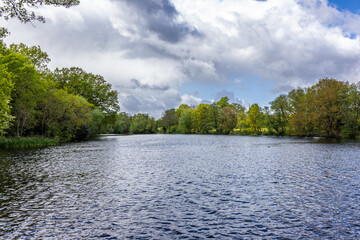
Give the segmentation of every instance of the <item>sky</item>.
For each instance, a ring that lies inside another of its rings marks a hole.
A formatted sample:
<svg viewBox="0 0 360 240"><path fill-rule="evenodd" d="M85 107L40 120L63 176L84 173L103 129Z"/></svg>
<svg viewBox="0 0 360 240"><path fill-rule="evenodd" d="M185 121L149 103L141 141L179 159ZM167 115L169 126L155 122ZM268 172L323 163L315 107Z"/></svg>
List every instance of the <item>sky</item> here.
<svg viewBox="0 0 360 240"><path fill-rule="evenodd" d="M298 87L308 87L316 83L319 79L327 77L343 81L356 82L360 80L360 1L330 0L155 0L81 0L80 5L69 9L49 6L36 9L37 13L45 17L46 23L23 24L15 19L1 22L12 34L4 40L8 44L22 42L30 46L39 45L51 58L50 69L76 66L93 73L102 75L118 91L121 110L133 114L140 112L149 114L157 118L166 110L184 104L195 105L219 100L223 96L228 96L231 102L236 102L248 106L256 102L263 107L280 95Z"/></svg>

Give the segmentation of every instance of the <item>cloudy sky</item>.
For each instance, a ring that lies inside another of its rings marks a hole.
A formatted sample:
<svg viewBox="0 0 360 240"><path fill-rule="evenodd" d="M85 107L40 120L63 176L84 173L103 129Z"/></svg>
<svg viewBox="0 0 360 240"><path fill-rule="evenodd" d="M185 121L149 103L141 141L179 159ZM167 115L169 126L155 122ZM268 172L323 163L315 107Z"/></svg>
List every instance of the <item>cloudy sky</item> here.
<svg viewBox="0 0 360 240"><path fill-rule="evenodd" d="M52 61L49 68L78 66L89 72L103 75L119 93L121 110L133 114L142 111L158 118L164 110L178 106L182 103L190 104L207 103L226 95L234 102L246 104L258 103L262 106L266 105L281 93L285 93L296 87L307 87L317 82L319 78L328 77L356 83L360 78L360 1L344 0L253 0L81 0L81 5L69 9L50 7L36 9L38 13L46 18L46 23L21 24L17 20L1 21L2 25L8 28L12 34L4 40L8 43L24 43L28 45L38 45L49 54Z"/></svg>

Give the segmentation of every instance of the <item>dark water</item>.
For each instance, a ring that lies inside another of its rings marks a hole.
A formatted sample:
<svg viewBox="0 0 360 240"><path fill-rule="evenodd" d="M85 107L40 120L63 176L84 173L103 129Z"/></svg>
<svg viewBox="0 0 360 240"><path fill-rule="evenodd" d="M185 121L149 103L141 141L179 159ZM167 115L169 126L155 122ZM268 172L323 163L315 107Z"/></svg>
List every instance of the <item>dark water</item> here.
<svg viewBox="0 0 360 240"><path fill-rule="evenodd" d="M341 143L328 143L310 139L274 138L266 137L172 135L138 135L134 136L105 136L96 141L72 144L44 149L0 152L0 239L202 239L206 238L223 239L360 239L360 143L353 142Z"/></svg>

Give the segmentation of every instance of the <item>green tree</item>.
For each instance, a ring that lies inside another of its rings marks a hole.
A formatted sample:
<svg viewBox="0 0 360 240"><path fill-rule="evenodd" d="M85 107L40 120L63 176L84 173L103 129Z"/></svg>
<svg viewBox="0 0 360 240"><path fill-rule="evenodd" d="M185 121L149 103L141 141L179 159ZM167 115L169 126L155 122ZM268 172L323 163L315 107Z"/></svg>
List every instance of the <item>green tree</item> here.
<svg viewBox="0 0 360 240"><path fill-rule="evenodd" d="M97 108L95 108L91 111L90 116L90 136L95 136L103 132L101 132L102 123L105 117L104 114Z"/></svg>
<svg viewBox="0 0 360 240"><path fill-rule="evenodd" d="M4 64L7 68L7 70L13 77L14 89L11 94L12 102L12 115L15 116L15 128L16 136L21 136L25 134L25 132L33 128L36 123L37 105L40 99L44 97L46 89L43 87L46 85L40 75L27 57L19 54L10 52L10 53L3 57L0 64Z"/></svg>
<svg viewBox="0 0 360 240"><path fill-rule="evenodd" d="M26 56L30 59L31 63L35 66L37 70L43 71L47 69L47 64L51 61L47 53L42 51L40 47L41 46L35 46L29 47L26 45L22 43L18 44L11 44L8 49L12 52L18 53Z"/></svg>
<svg viewBox="0 0 360 240"><path fill-rule="evenodd" d="M118 114L117 117L116 121L114 125L114 133L119 134L124 134L129 133L131 124L131 117L127 114L123 112L122 112Z"/></svg>
<svg viewBox="0 0 360 240"><path fill-rule="evenodd" d="M273 122L272 127L276 132L276 133L280 135L284 135L286 133L288 126L290 111L290 107L288 101L288 99L286 95L281 95L274 100L275 101L270 102L271 106L271 111L272 109L273 113L274 118L269 122Z"/></svg>
<svg viewBox="0 0 360 240"><path fill-rule="evenodd" d="M139 113L135 115L134 115L131 120L130 132L133 133L137 134L144 133L154 133L156 130L156 124L155 119L151 118L150 118L148 114Z"/></svg>
<svg viewBox="0 0 360 240"><path fill-rule="evenodd" d="M11 122L14 118L10 113L11 108L10 104L11 98L11 93L13 89L14 84L13 84L11 76L8 72L6 67L2 64L0 64L0 136L4 135L5 131L10 127ZM0 61L1 63L4 56L0 54Z"/></svg>
<svg viewBox="0 0 360 240"><path fill-rule="evenodd" d="M305 90L300 88L299 88L291 90L288 94L288 98L289 108L290 114L294 114L297 110L299 106L303 101L305 94Z"/></svg>
<svg viewBox="0 0 360 240"><path fill-rule="evenodd" d="M90 134L90 129L92 118L91 114L95 114L92 110L94 106L90 104L82 97L67 93L64 89L49 89L47 93L46 101L43 101L41 106L43 114L43 120L42 125L46 136L51 137L59 137L61 140L66 141L77 139L82 139L88 137Z"/></svg>
<svg viewBox="0 0 360 240"><path fill-rule="evenodd" d="M270 108L266 106L265 108L264 106L264 125L266 126L267 130L267 134L270 135L279 134L280 130L280 127L278 119L275 115L270 112Z"/></svg>
<svg viewBox="0 0 360 240"><path fill-rule="evenodd" d="M107 83L102 76L86 72L80 68L73 67L71 68L64 68L60 70L56 69L54 72L54 80L57 84L58 88L64 89L70 93L84 97L87 101L100 109L104 113L107 115L111 115L115 121L115 115L120 109L118 102L118 98L117 91L113 90L111 84Z"/></svg>
<svg viewBox="0 0 360 240"><path fill-rule="evenodd" d="M341 117L342 123L341 130L341 134L345 137L355 138L359 134L360 122L360 81L356 84L348 84L344 87L342 92L340 94L340 99Z"/></svg>
<svg viewBox="0 0 360 240"><path fill-rule="evenodd" d="M230 105L228 101L229 101L229 99L226 95L225 97L223 97L218 101L216 103L217 106L221 109L225 107L228 107Z"/></svg>
<svg viewBox="0 0 360 240"><path fill-rule="evenodd" d="M176 114L175 109L170 109L165 111L162 117L162 122L163 126L165 129L166 133L171 133L174 131L171 131L172 127L173 126L177 125L179 120L178 116Z"/></svg>
<svg viewBox="0 0 360 240"><path fill-rule="evenodd" d="M192 110L191 109L187 109L187 110L182 111L179 121L178 128L178 132L179 132L183 134L187 134L191 133L193 124Z"/></svg>
<svg viewBox="0 0 360 240"><path fill-rule="evenodd" d="M326 136L334 136L339 135L340 131L341 122L340 95L345 86L345 83L332 79L325 78L320 80L317 84L312 87L309 93L314 94L313 111L314 118L316 126L320 134L324 132Z"/></svg>
<svg viewBox="0 0 360 240"><path fill-rule="evenodd" d="M247 116L245 120L248 130L251 134L259 135L262 133L263 119L263 113L261 112L261 108L257 105L259 104L252 104L250 108L247 113Z"/></svg>
<svg viewBox="0 0 360 240"><path fill-rule="evenodd" d="M316 126L315 121L316 115L314 114L315 110L314 108L315 106L315 92L310 88L303 90L304 94L300 97L296 99L296 104L292 108L293 113L290 120L290 128L291 134L295 135L306 136L312 136L316 134ZM301 93L300 89L297 93Z"/></svg>
<svg viewBox="0 0 360 240"><path fill-rule="evenodd" d="M220 128L222 133L227 134L231 133L233 131L237 124L237 110L234 105L229 105L227 106L222 108L220 114L221 112L220 119Z"/></svg>
<svg viewBox="0 0 360 240"><path fill-rule="evenodd" d="M181 104L176 110L175 112L177 117L178 117L179 120L183 112L187 111L192 108L188 105L186 104Z"/></svg>
<svg viewBox="0 0 360 240"><path fill-rule="evenodd" d="M199 104L197 108L195 109L193 113L194 117L194 129L196 133L202 133L200 134L208 133L211 131L215 129L215 131L217 126L216 119L216 115L217 113L214 107L208 104Z"/></svg>
<svg viewBox="0 0 360 240"><path fill-rule="evenodd" d="M241 134L247 134L247 128L246 117L247 119L246 111L244 107L238 107L236 118L237 118L237 122L236 127L237 131Z"/></svg>

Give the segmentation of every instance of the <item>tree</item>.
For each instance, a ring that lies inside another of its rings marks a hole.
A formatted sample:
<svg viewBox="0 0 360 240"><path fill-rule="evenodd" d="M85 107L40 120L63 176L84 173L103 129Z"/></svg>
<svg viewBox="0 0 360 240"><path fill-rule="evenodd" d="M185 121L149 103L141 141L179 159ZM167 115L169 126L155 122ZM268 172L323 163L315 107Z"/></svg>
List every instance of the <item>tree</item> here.
<svg viewBox="0 0 360 240"><path fill-rule="evenodd" d="M43 98L46 90L45 86L46 84L40 76L40 75L27 57L19 54L11 52L2 58L0 64L4 64L7 68L7 70L13 77L14 89L11 94L12 102L12 115L15 116L15 128L16 136L20 136L24 135L26 131L32 129L36 123L37 105L40 99Z"/></svg>
<svg viewBox="0 0 360 240"><path fill-rule="evenodd" d="M261 130L263 123L263 115L261 111L261 108L257 105L259 104L252 104L248 112L247 111L247 116L245 121L247 125L248 129L249 132L253 134L259 135L262 131Z"/></svg>
<svg viewBox="0 0 360 240"><path fill-rule="evenodd" d="M191 133L193 124L192 110L191 109L187 109L187 110L182 111L179 121L178 128L178 132L182 133L183 134L187 134Z"/></svg>
<svg viewBox="0 0 360 240"><path fill-rule="evenodd" d="M320 134L325 131L326 136L337 136L340 132L341 119L340 98L340 94L344 87L345 87L345 83L332 79L325 78L320 80L317 84L311 87L310 93L314 94L313 118L318 129Z"/></svg>
<svg viewBox="0 0 360 240"><path fill-rule="evenodd" d="M98 108L95 108L91 111L90 116L90 136L95 136L101 133L102 133L101 130L103 120L105 116L104 115Z"/></svg>
<svg viewBox="0 0 360 240"><path fill-rule="evenodd" d="M44 134L48 137L59 137L61 140L66 141L77 139L82 139L88 137L90 133L91 116L93 105L90 104L82 97L67 93L64 89L48 89L47 94L46 101L42 101L41 108L44 116L42 125L44 130Z"/></svg>
<svg viewBox="0 0 360 240"><path fill-rule="evenodd" d="M156 127L155 120L156 119L150 118L148 114L139 113L135 115L134 115L131 120L130 132L137 134L144 133L153 133L156 131Z"/></svg>
<svg viewBox="0 0 360 240"><path fill-rule="evenodd" d="M294 89L289 92L288 95L289 108L290 114L294 114L299 106L302 102L305 94L305 90L300 88L296 88L298 89Z"/></svg>
<svg viewBox="0 0 360 240"><path fill-rule="evenodd" d="M280 130L279 122L276 116L270 112L270 108L266 106L265 108L264 106L264 123L267 129L267 134L273 135L274 134L279 134Z"/></svg>
<svg viewBox="0 0 360 240"><path fill-rule="evenodd" d="M131 124L131 117L127 114L123 112L117 115L117 117L116 121L114 125L114 133L119 134L124 134L129 133Z"/></svg>
<svg viewBox="0 0 360 240"><path fill-rule="evenodd" d="M295 135L306 136L311 136L315 135L316 131L315 118L316 117L314 113L315 109L314 110L315 104L314 106L315 99L314 101L315 95L313 89L309 88L301 91L299 89L296 93L296 99L292 105L291 101L295 98L289 94L290 99L291 107L293 113L291 117L289 127L290 125L290 130L291 134Z"/></svg>
<svg viewBox="0 0 360 240"><path fill-rule="evenodd" d="M70 93L84 97L87 101L100 109L104 113L108 116L113 116L113 120L115 121L115 115L120 109L118 102L118 98L117 91L113 90L111 84L107 83L102 76L86 72L80 68L73 67L71 68L56 69L54 72L54 80L57 84L58 88L64 89Z"/></svg>
<svg viewBox="0 0 360 240"><path fill-rule="evenodd" d="M63 6L67 8L73 6L77 5L81 2L78 0L2 0L2 5L0 8L0 16L4 17L5 21L11 18L16 18L24 23L35 21L45 22L45 18L42 16L37 16L34 12L29 9L36 8L40 6L46 5ZM8 30L2 26L0 29L0 37L3 37L9 34Z"/></svg>
<svg viewBox="0 0 360 240"><path fill-rule="evenodd" d="M342 135L345 137L355 138L359 134L360 122L360 81L356 84L347 84L347 86L343 88L343 90L340 94L340 106L341 110L342 128L341 126L342 131Z"/></svg>
<svg viewBox="0 0 360 240"><path fill-rule="evenodd" d="M162 117L162 122L163 126L165 129L167 133L171 133L171 127L177 125L179 119L176 114L175 109L168 109L170 110L166 110Z"/></svg>
<svg viewBox="0 0 360 240"><path fill-rule="evenodd" d="M30 60L32 64L36 67L37 70L43 71L47 68L47 64L51 61L47 53L42 51L40 47L41 46L35 46L29 47L22 43L18 44L12 44L9 46L9 50L16 53L27 56Z"/></svg>
<svg viewBox="0 0 360 240"><path fill-rule="evenodd" d="M247 118L246 114L245 109L243 106L242 108L238 108L237 113L237 122L236 127L237 131L242 134L246 134L247 132L246 118Z"/></svg>
<svg viewBox="0 0 360 240"><path fill-rule="evenodd" d="M228 101L229 101L229 99L226 95L225 97L223 97L218 101L216 103L217 106L221 109L230 105Z"/></svg>
<svg viewBox="0 0 360 240"><path fill-rule="evenodd" d="M227 106L222 108L220 114L221 112L220 119L220 128L223 134L228 134L233 131L233 130L236 126L237 122L237 116L236 118L237 110L234 106L230 105Z"/></svg>
<svg viewBox="0 0 360 240"><path fill-rule="evenodd" d="M11 97L11 93L13 89L14 85L12 81L11 75L8 72L5 66L6 65L0 64L0 136L4 135L6 129L7 130L10 126L10 124L14 117L10 114L11 107L10 105ZM1 63L4 56L0 55Z"/></svg>
<svg viewBox="0 0 360 240"><path fill-rule="evenodd" d="M272 109L274 117L273 120L273 128L276 130L277 134L284 135L287 129L288 125L290 111L290 107L288 101L288 99L286 95L281 95L274 100L275 101L270 102L271 106L271 111Z"/></svg>
<svg viewBox="0 0 360 240"><path fill-rule="evenodd" d="M181 104L175 112L177 117L180 119L181 116L183 112L185 112L189 110L190 109L192 108L188 105L186 104Z"/></svg>
<svg viewBox="0 0 360 240"><path fill-rule="evenodd" d="M203 133L208 133L212 130L216 129L216 114L217 114L214 107L208 104L199 104L197 108L195 109L193 113L194 117L194 126L195 132L205 134Z"/></svg>

